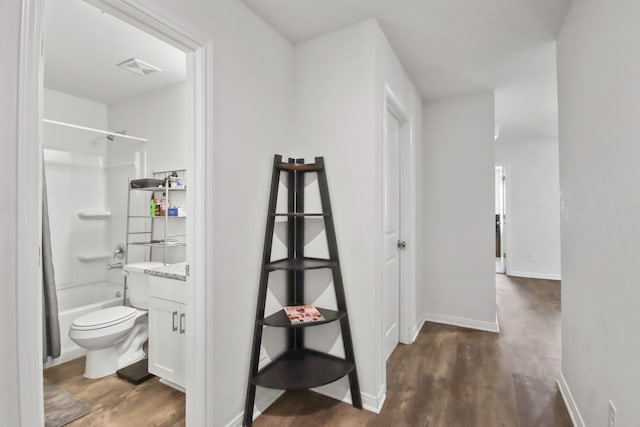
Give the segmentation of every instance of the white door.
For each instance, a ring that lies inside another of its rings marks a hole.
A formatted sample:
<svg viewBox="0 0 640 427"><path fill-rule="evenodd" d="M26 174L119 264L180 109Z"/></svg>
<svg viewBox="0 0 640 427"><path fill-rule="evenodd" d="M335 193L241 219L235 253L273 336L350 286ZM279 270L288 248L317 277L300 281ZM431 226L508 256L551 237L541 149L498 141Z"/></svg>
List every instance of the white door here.
<svg viewBox="0 0 640 427"><path fill-rule="evenodd" d="M184 384L182 377L184 372L183 361L182 336L180 332L181 314L181 304L150 296L148 305L149 329L148 353L149 359L149 372L177 384Z"/></svg>
<svg viewBox="0 0 640 427"><path fill-rule="evenodd" d="M384 214L383 269L383 324L384 336L383 345L385 361L387 360L399 342L399 314L400 256L399 252L400 232L400 205L399 152L400 126L398 120L387 110L385 137L383 147Z"/></svg>

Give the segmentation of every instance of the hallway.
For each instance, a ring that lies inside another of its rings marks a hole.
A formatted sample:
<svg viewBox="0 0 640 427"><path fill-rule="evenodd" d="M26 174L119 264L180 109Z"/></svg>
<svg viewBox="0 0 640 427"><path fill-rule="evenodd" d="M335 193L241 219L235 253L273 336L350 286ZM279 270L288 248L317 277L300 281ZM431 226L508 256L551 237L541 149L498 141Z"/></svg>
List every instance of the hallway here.
<svg viewBox="0 0 640 427"><path fill-rule="evenodd" d="M415 343L411 346L399 345L388 362L388 384L386 401L380 415L355 409L348 405L312 392L288 392L255 421L255 427L307 425L314 426L377 426L482 427L505 426L533 427L572 426L571 421L556 384L560 369L561 348L560 329L560 282L520 278L497 275L497 297L500 335L433 323L425 323Z"/></svg>

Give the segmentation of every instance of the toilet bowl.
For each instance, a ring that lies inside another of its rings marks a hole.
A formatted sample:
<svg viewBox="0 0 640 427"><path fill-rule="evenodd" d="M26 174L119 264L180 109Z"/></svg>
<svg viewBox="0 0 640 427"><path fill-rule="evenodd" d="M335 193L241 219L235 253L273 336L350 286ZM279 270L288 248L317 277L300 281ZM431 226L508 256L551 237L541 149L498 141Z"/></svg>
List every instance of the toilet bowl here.
<svg viewBox="0 0 640 427"><path fill-rule="evenodd" d="M106 308L89 313L74 319L69 330L69 337L79 346L86 349L85 371L84 376L88 378L100 378L111 374L121 368L145 358L144 345L148 337L148 319L147 315L148 299L148 278L143 271L163 264L155 262L145 262L143 263L128 264L123 267L123 272L127 277L127 287L129 299L131 306L119 306Z"/></svg>

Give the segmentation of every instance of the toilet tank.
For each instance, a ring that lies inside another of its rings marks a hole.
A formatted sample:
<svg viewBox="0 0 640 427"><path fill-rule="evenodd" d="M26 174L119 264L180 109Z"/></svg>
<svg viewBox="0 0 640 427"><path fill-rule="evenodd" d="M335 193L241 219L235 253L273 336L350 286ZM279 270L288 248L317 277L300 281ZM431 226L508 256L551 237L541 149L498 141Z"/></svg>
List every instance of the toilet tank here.
<svg viewBox="0 0 640 427"><path fill-rule="evenodd" d="M123 272L127 278L127 296L132 307L145 310L148 310L149 286L149 276L143 271L164 265L159 262L139 262L137 263L131 263L123 266Z"/></svg>

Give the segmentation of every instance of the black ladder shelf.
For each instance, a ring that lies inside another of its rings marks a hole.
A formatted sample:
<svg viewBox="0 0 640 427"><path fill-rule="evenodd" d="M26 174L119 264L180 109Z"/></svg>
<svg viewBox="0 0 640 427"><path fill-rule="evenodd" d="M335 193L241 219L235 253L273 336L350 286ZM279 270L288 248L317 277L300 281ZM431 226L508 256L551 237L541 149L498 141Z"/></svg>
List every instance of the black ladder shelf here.
<svg viewBox="0 0 640 427"><path fill-rule="evenodd" d="M353 407L362 408L362 404L339 258L323 157L315 157L315 163L304 164L304 159L290 159L285 163L280 155L275 155L272 176L257 306L243 425L251 427L255 400L256 386L286 390L301 390L325 385L348 375ZM283 309L265 318L265 306L270 272L278 270L287 270L287 305L304 305L304 271L325 268L332 271L337 310L318 308L324 317L324 321L291 324ZM306 348L304 344L304 329L335 321L340 323L345 359ZM324 219L329 259L304 257L304 222L306 217L320 217ZM264 326L288 328L288 347L286 351L266 366L258 371L263 329ZM322 213L304 213L304 177L306 173L317 173ZM273 261L271 255L275 222L277 217L285 217L287 221L287 258ZM275 212L281 171L287 173L288 193L288 211L284 213Z"/></svg>

